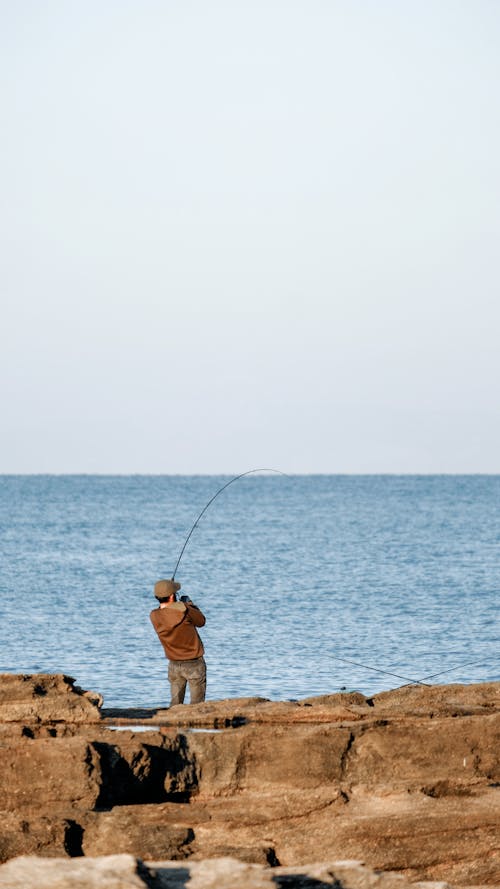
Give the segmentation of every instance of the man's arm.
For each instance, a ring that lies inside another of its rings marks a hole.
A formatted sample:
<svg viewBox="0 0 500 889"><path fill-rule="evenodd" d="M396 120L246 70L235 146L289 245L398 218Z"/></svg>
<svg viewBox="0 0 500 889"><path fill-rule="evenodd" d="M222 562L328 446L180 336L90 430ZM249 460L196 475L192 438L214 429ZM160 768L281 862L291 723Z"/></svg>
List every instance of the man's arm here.
<svg viewBox="0 0 500 889"><path fill-rule="evenodd" d="M197 606L190 602L185 604L188 612L188 615L194 625L194 626L201 627L205 625L206 621L205 617L201 611Z"/></svg>

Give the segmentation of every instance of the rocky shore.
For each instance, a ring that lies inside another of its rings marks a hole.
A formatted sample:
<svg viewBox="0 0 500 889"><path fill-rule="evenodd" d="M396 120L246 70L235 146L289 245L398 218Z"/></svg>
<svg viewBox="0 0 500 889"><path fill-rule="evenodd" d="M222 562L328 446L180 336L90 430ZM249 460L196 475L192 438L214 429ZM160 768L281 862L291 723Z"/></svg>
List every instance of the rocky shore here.
<svg viewBox="0 0 500 889"><path fill-rule="evenodd" d="M391 889L429 881L464 887L500 886L500 683L438 686L408 686L368 698L358 693L333 694L294 702L270 702L260 698L227 700L161 710L105 710L100 695L80 690L66 675L0 675L0 773L1 777L0 888L59 887L187 887L197 889L240 887L331 887Z"/></svg>

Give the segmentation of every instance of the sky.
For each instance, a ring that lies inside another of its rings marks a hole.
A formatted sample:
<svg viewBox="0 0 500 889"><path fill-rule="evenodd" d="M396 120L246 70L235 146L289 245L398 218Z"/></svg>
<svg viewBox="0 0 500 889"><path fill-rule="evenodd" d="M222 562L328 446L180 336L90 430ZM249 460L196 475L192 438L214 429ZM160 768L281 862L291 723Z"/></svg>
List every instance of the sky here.
<svg viewBox="0 0 500 889"><path fill-rule="evenodd" d="M500 216L500 4L495 0L376 0L176 0L0 1L0 408L0 473L235 473L263 465L295 473L500 473Z"/></svg>

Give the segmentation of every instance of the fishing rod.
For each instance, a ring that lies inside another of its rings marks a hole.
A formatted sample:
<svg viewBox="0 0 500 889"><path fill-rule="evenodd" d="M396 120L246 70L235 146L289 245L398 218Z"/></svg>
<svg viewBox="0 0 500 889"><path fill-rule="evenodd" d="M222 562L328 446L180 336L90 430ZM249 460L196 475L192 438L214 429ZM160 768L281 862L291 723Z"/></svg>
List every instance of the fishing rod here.
<svg viewBox="0 0 500 889"><path fill-rule="evenodd" d="M186 539L182 548L173 573L171 578L172 582L174 579L184 552L191 537L200 520L209 507L213 502L227 487L245 476L260 472L271 472L286 476L286 473L284 473L279 470L267 468L260 468L247 471L233 478L222 486L212 497L204 507L196 519Z"/></svg>

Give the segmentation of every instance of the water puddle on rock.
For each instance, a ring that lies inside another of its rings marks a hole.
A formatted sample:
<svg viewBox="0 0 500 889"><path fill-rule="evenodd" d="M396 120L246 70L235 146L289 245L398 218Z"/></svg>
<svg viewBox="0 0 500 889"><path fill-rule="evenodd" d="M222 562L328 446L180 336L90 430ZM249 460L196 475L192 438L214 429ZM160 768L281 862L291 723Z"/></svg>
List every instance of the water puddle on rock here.
<svg viewBox="0 0 500 889"><path fill-rule="evenodd" d="M161 729L161 726L155 725L109 725L105 727L115 731L130 731L135 732L158 731Z"/></svg>
<svg viewBox="0 0 500 889"><path fill-rule="evenodd" d="M139 724L137 725L108 725L106 727L114 731L130 731L135 733L138 732L164 731L166 729L180 733L222 733L220 732L231 730L230 727L226 729L207 728L172 726L148 725Z"/></svg>

